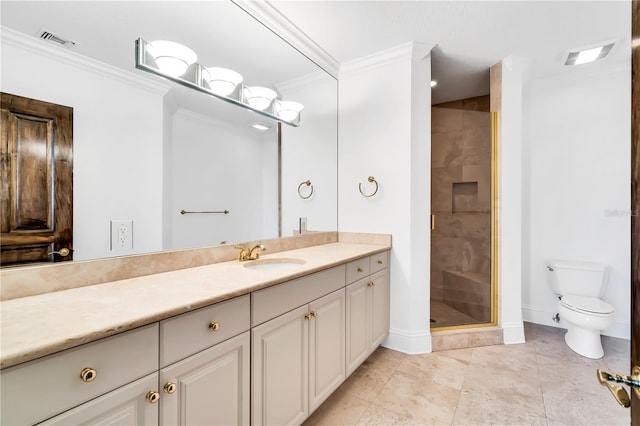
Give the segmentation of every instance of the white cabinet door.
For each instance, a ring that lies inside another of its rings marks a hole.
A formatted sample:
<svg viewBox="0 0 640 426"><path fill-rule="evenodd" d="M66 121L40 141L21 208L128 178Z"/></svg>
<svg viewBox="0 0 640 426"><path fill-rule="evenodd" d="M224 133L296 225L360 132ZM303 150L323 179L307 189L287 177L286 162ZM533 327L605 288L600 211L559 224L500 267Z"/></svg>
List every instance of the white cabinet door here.
<svg viewBox="0 0 640 426"><path fill-rule="evenodd" d="M369 289L368 285L369 281L366 277L346 287L346 373L348 377L368 356L370 349L370 336L368 300Z"/></svg>
<svg viewBox="0 0 640 426"><path fill-rule="evenodd" d="M158 404L149 402L146 397L150 391L157 391L158 375L154 373L90 401L39 424L42 425L95 425L105 426L109 425L128 426L142 425L147 426L158 426Z"/></svg>
<svg viewBox="0 0 640 426"><path fill-rule="evenodd" d="M160 425L249 425L249 412L250 376L249 372L250 352L250 338L249 331L218 344L161 370L160 375L161 398L160 403Z"/></svg>
<svg viewBox="0 0 640 426"><path fill-rule="evenodd" d="M252 334L252 422L256 425L285 425L302 423L308 415L308 341L309 319L304 317L308 314L308 305L304 305L254 328Z"/></svg>
<svg viewBox="0 0 640 426"><path fill-rule="evenodd" d="M311 316L309 323L310 330L309 337L309 415L345 380L345 290L341 289L332 293L313 302L309 306L309 312Z"/></svg>
<svg viewBox="0 0 640 426"><path fill-rule="evenodd" d="M388 274L388 268L370 276L370 284L368 287L370 295L370 307L371 311L370 320L371 329L370 342L370 352L373 352L384 340L388 336L390 323L390 294Z"/></svg>

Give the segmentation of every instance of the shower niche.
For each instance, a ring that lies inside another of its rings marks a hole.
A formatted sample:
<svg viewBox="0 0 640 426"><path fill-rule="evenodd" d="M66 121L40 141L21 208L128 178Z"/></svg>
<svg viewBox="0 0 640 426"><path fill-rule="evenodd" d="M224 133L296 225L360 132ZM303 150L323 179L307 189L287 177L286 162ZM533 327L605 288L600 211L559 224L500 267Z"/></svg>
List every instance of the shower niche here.
<svg viewBox="0 0 640 426"><path fill-rule="evenodd" d="M489 109L489 96L436 105L432 106L432 139L431 194L432 213L435 217L431 238L431 327L464 326L491 322L492 288L491 284L492 166L492 121Z"/></svg>

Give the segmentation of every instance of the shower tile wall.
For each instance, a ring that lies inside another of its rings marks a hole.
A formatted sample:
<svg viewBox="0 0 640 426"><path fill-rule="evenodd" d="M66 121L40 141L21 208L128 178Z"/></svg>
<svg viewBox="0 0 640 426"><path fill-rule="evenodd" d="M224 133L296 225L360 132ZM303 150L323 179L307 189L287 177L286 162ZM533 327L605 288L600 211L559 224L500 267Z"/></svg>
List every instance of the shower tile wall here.
<svg viewBox="0 0 640 426"><path fill-rule="evenodd" d="M486 303L490 298L491 176L491 116L488 110L488 96L438 105L432 108L432 212L435 216L435 229L431 234L431 298L467 314L479 322L490 321L490 306Z"/></svg>

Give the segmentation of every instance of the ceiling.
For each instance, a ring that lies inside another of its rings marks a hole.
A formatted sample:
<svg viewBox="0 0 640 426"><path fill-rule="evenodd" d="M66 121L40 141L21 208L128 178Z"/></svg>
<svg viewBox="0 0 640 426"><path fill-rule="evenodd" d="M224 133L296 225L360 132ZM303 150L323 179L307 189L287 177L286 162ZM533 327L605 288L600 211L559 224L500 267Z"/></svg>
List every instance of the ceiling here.
<svg viewBox="0 0 640 426"><path fill-rule="evenodd" d="M349 1L284 1L274 0L268 2L341 63L350 61L412 41L437 44L432 53L432 77L439 82L432 92L433 103L489 94L489 67L509 55L515 55L530 59L534 77L564 72L576 72L563 65L563 57L568 49L584 47L607 40L618 40L607 58L592 64L581 65L582 70L606 67L621 61L629 61L631 53L631 1L603 1Z"/></svg>
<svg viewBox="0 0 640 426"><path fill-rule="evenodd" d="M489 67L509 55L517 55L531 60L531 72L537 76L602 68L631 58L631 1L601 1L338 1L274 0L268 2L338 61L344 63L413 41L437 44L432 53L432 77L439 82L432 92L432 102L436 103L487 94L489 90ZM262 26L242 26L250 23L243 11L227 1L1 1L2 25L33 36L40 27L78 42L73 51L128 70L133 70L133 41L140 36L149 40L165 38L182 42L202 54L198 62L242 70L246 82L259 82L263 85L272 85L307 73L314 69L312 63L284 44ZM592 64L569 67L561 65L566 50L614 39L618 42L607 58Z"/></svg>

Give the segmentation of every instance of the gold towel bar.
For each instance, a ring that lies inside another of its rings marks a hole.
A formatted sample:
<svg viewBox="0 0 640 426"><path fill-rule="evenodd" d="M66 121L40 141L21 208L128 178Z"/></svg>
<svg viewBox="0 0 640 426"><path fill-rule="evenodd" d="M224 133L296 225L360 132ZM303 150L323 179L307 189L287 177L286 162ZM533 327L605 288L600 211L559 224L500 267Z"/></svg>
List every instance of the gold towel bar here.
<svg viewBox="0 0 640 426"><path fill-rule="evenodd" d="M310 180L309 180L302 182L298 187L298 192L299 196L303 199L309 199L313 194L314 189L312 184ZM303 186L304 185L306 185L308 188L310 185L310 191L308 195L307 196L303 196L301 190Z"/></svg>
<svg viewBox="0 0 640 426"><path fill-rule="evenodd" d="M187 211L183 209L180 212L181 215L188 214L229 214L229 210L217 211Z"/></svg>
<svg viewBox="0 0 640 426"><path fill-rule="evenodd" d="M375 185L375 189L372 193L368 195L363 192L362 187L362 182L361 184L360 182L358 187L360 192L363 196L368 198L374 196L378 191L379 187L378 183L373 176L369 176L367 180L369 181L367 182L374 183Z"/></svg>

